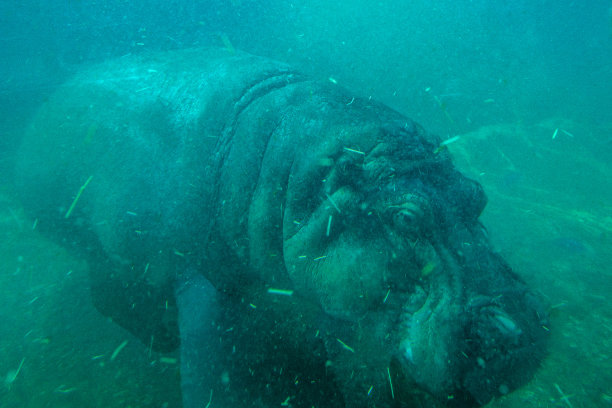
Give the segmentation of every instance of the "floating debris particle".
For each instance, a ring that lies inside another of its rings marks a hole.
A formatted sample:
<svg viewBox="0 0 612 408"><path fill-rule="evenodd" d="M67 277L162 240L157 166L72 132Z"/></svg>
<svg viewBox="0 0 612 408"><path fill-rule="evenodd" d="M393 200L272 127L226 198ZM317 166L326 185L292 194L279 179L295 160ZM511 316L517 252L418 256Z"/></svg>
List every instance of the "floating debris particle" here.
<svg viewBox="0 0 612 408"><path fill-rule="evenodd" d="M267 292L270 294L288 296L292 296L294 291L292 290L280 289L272 288L268 288Z"/></svg>
<svg viewBox="0 0 612 408"><path fill-rule="evenodd" d="M73 392L77 390L77 388L75 387L65 388L65 386L66 385L62 384L53 391L56 393L67 394Z"/></svg>
<svg viewBox="0 0 612 408"><path fill-rule="evenodd" d="M329 194L325 194L332 205L338 212L339 213L341 213L341 211L337 204L335 202L331 197Z"/></svg>
<svg viewBox="0 0 612 408"><path fill-rule="evenodd" d="M448 145L457 141L460 139L460 136L455 136L441 142L439 146L434 150L434 154L436 154L443 150L447 148Z"/></svg>
<svg viewBox="0 0 612 408"><path fill-rule="evenodd" d="M211 389L210 392L209 400L207 404L206 403L205 408L209 408L211 404L213 395L213 389Z"/></svg>
<svg viewBox="0 0 612 408"><path fill-rule="evenodd" d="M77 202L85 189L92 179L93 177L91 174L86 181L80 188L77 194L74 199L65 215L65 219L69 218Z"/></svg>
<svg viewBox="0 0 612 408"><path fill-rule="evenodd" d="M558 384L554 383L554 387L556 388L560 395L560 401L563 401L569 408L573 408L573 406L569 400L573 395L567 395L563 392Z"/></svg>
<svg viewBox="0 0 612 408"><path fill-rule="evenodd" d="M128 344L128 340L125 340L115 349L110 358L110 361L113 361L126 345Z"/></svg>
<svg viewBox="0 0 612 408"><path fill-rule="evenodd" d="M326 236L329 237L330 233L331 226L332 220L332 215L329 215L327 226L326 232Z"/></svg>
<svg viewBox="0 0 612 408"><path fill-rule="evenodd" d="M445 146L455 142L459 140L460 138L460 136L455 136L448 139L447 139L440 143L440 146Z"/></svg>
<svg viewBox="0 0 612 408"><path fill-rule="evenodd" d="M344 150L350 152L362 155L365 155L365 152L350 148L346 147L343 147Z"/></svg>
<svg viewBox="0 0 612 408"><path fill-rule="evenodd" d="M389 367L387 367L388 380L389 380L390 387L392 399L394 399L394 390L392 382L392 380Z"/></svg>
<svg viewBox="0 0 612 408"><path fill-rule="evenodd" d="M353 353L355 352L353 348L348 345L341 340L337 338L337 340L341 345L343 348Z"/></svg>
<svg viewBox="0 0 612 408"><path fill-rule="evenodd" d="M5 385L10 388L16 379L20 372L24 363L25 359L25 356L21 361L17 369L15 370L10 370L6 375L5 381Z"/></svg>

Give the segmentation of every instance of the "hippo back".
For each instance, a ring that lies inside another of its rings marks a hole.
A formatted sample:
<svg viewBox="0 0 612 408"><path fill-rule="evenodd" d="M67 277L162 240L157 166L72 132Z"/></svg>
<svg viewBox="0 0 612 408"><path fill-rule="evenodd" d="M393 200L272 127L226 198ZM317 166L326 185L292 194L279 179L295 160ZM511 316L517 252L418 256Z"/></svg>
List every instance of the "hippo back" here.
<svg viewBox="0 0 612 408"><path fill-rule="evenodd" d="M306 81L284 64L246 54L219 50L195 49L143 56L127 56L84 70L58 89L41 108L30 125L21 148L17 169L17 184L24 206L37 221L38 227L89 260L94 299L99 309L148 342L151 335L155 336L155 346L168 350L176 345L176 316L171 286L176 274L188 268L199 269L219 285L234 286L245 280L232 274L252 274L237 254L244 245L243 229L251 195L256 186L264 150L276 123L277 111L263 112L245 133L239 119L255 101L280 89ZM230 237L238 236L233 249L210 236L213 227Z"/></svg>

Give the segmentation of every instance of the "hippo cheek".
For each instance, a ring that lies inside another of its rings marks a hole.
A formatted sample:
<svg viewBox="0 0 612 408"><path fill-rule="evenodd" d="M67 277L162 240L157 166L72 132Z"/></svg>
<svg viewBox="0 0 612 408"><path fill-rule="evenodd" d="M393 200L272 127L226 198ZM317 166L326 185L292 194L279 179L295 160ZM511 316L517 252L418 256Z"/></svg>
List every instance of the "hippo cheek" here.
<svg viewBox="0 0 612 408"><path fill-rule="evenodd" d="M327 315L346 320L353 321L362 317L376 305L381 304L387 290L383 278L384 265L388 263L388 254L385 241L373 239L364 244L361 238L350 233L344 233L335 237L324 248L315 251L310 247L308 242L303 242L298 248L297 256L293 255L290 260L288 271L294 284L302 293L306 293L318 302ZM291 252L287 246L285 256Z"/></svg>
<svg viewBox="0 0 612 408"><path fill-rule="evenodd" d="M337 190L296 226L291 217L284 221L284 231L283 253L286 270L296 290L318 303L328 315L347 320L353 321L362 317L376 305L380 305L388 289L385 280L387 267L392 257L393 251L377 218L362 211L355 203L359 202L357 195L349 188L345 187Z"/></svg>

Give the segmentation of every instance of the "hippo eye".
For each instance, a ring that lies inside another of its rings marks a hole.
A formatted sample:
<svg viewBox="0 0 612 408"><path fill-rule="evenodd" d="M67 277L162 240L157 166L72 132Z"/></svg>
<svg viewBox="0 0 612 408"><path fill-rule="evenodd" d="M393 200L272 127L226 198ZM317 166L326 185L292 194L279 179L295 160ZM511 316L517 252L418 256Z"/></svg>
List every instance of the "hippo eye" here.
<svg viewBox="0 0 612 408"><path fill-rule="evenodd" d="M393 222L396 227L401 230L414 229L418 224L420 219L423 215L421 210L416 207L407 207L405 208L401 208L396 211L393 217Z"/></svg>
<svg viewBox="0 0 612 408"><path fill-rule="evenodd" d="M427 209L428 207L424 200L414 196L410 195L405 197L405 201L401 204L388 206L387 211L391 212L391 220L394 227L399 231L406 234L416 234L424 228L426 223L428 213Z"/></svg>

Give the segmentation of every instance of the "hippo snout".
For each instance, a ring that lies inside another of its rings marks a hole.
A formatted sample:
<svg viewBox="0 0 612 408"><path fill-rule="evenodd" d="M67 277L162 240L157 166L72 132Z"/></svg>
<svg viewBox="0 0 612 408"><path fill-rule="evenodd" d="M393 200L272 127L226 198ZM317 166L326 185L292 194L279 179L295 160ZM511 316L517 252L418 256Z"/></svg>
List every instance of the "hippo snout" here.
<svg viewBox="0 0 612 408"><path fill-rule="evenodd" d="M421 276L403 309L402 321L395 356L410 380L438 400L454 399L459 406L466 407L486 404L493 398L507 393L521 386L537 368L544 355L547 332L545 312L535 296L527 290L526 286L491 250L465 252L459 262L452 254L452 250L441 245L432 244L436 249L441 265L433 272L426 276ZM474 266L477 260L482 264L482 268Z"/></svg>

